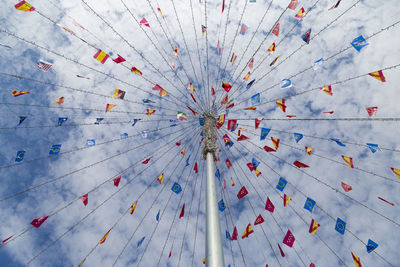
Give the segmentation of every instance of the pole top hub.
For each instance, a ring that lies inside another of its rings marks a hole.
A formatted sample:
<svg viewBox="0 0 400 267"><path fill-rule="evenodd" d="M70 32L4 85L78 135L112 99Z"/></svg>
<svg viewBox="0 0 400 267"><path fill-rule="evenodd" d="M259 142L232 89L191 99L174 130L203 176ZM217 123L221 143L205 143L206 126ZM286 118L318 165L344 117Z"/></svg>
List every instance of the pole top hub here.
<svg viewBox="0 0 400 267"><path fill-rule="evenodd" d="M203 132L204 142L204 146L202 151L203 159L206 159L207 153L212 153L214 158L215 158L215 154L218 148L216 144L216 132L215 134L216 118L212 115L207 113L203 114L203 115L205 119L204 121Z"/></svg>

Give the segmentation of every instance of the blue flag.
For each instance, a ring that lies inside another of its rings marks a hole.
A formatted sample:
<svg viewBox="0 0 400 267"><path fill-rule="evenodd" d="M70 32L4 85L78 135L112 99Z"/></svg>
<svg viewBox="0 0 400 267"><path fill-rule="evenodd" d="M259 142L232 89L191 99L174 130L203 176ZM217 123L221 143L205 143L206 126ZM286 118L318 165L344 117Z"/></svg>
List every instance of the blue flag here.
<svg viewBox="0 0 400 267"><path fill-rule="evenodd" d="M156 216L156 221L159 222L160 210L159 210Z"/></svg>
<svg viewBox="0 0 400 267"><path fill-rule="evenodd" d="M272 129L265 128L261 128L261 131L260 140L265 140L266 138L266 137L270 131Z"/></svg>
<svg viewBox="0 0 400 267"><path fill-rule="evenodd" d="M201 136L205 135L203 133L203 129L200 134L200 136Z"/></svg>
<svg viewBox="0 0 400 267"><path fill-rule="evenodd" d="M58 120L58 126L63 126L61 125L69 119L66 117L60 117Z"/></svg>
<svg viewBox="0 0 400 267"><path fill-rule="evenodd" d="M232 240L232 238L229 232L226 230L226 239L231 240Z"/></svg>
<svg viewBox="0 0 400 267"><path fill-rule="evenodd" d="M359 53L361 50L361 49L370 44L366 42L366 41L362 35L360 35L360 36L354 39L351 43L351 44Z"/></svg>
<svg viewBox="0 0 400 267"><path fill-rule="evenodd" d="M340 146L345 147L346 145L342 143L339 139L331 138L329 139L333 141L334 141Z"/></svg>
<svg viewBox="0 0 400 267"><path fill-rule="evenodd" d="M310 28L301 36L302 40L308 44L309 44L310 40L311 28Z"/></svg>
<svg viewBox="0 0 400 267"><path fill-rule="evenodd" d="M289 79L283 79L281 82L281 88L284 89L289 88L293 86L291 80Z"/></svg>
<svg viewBox="0 0 400 267"><path fill-rule="evenodd" d="M62 145L60 144L56 144L58 145L53 145L50 150L49 153L49 155L56 155L60 153L61 147Z"/></svg>
<svg viewBox="0 0 400 267"><path fill-rule="evenodd" d="M251 97L251 103L252 107L254 105L260 104L260 93L258 93L254 95Z"/></svg>
<svg viewBox="0 0 400 267"><path fill-rule="evenodd" d="M303 137L303 134L298 133L294 133L294 137L297 144Z"/></svg>
<svg viewBox="0 0 400 267"><path fill-rule="evenodd" d="M133 121L132 127L136 125L137 122L141 120L140 118L138 119L134 118Z"/></svg>
<svg viewBox="0 0 400 267"><path fill-rule="evenodd" d="M22 162L24 158L25 152L27 151L22 150L21 151L17 151L15 162Z"/></svg>
<svg viewBox="0 0 400 267"><path fill-rule="evenodd" d="M312 211L316 203L313 199L309 198L308 197L305 203L304 208L304 209L309 210L312 214Z"/></svg>
<svg viewBox="0 0 400 267"><path fill-rule="evenodd" d="M374 153L379 149L379 148L377 144L368 143L366 144L373 154Z"/></svg>
<svg viewBox="0 0 400 267"><path fill-rule="evenodd" d="M284 178L280 177L279 180L278 185L277 183L276 189L281 190L279 191L283 191L287 183L287 182Z"/></svg>
<svg viewBox="0 0 400 267"><path fill-rule="evenodd" d="M145 236L141 238L137 243L137 248L142 244L145 238Z"/></svg>
<svg viewBox="0 0 400 267"><path fill-rule="evenodd" d="M155 103L155 102L148 99L142 99L142 102L145 103Z"/></svg>
<svg viewBox="0 0 400 267"><path fill-rule="evenodd" d="M190 154L188 158L187 158L185 167L191 166L190 165L189 161L190 157Z"/></svg>
<svg viewBox="0 0 400 267"><path fill-rule="evenodd" d="M128 137L128 133L122 133L121 135L120 133L120 138L123 139L127 138Z"/></svg>
<svg viewBox="0 0 400 267"><path fill-rule="evenodd" d="M86 142L86 146L94 146L95 144L95 139L88 139Z"/></svg>
<svg viewBox="0 0 400 267"><path fill-rule="evenodd" d="M220 181L220 172L218 168L217 167L215 174L215 175Z"/></svg>
<svg viewBox="0 0 400 267"><path fill-rule="evenodd" d="M19 116L20 121L19 122L18 126L22 124L22 122L28 117L23 116Z"/></svg>
<svg viewBox="0 0 400 267"><path fill-rule="evenodd" d="M368 243L366 246L368 254L369 253L376 249L378 246L378 244L373 241L370 239L369 238Z"/></svg>
<svg viewBox="0 0 400 267"><path fill-rule="evenodd" d="M230 140L230 141L225 143L225 146L229 148L232 147L234 143Z"/></svg>
<svg viewBox="0 0 400 267"><path fill-rule="evenodd" d="M246 89L248 89L252 86L255 81L255 79L254 79L248 83L246 87Z"/></svg>
<svg viewBox="0 0 400 267"><path fill-rule="evenodd" d="M260 163L260 161L259 161L254 158L252 158L252 162L254 169L257 169Z"/></svg>
<svg viewBox="0 0 400 267"><path fill-rule="evenodd" d="M99 125L102 120L103 122L104 118L96 118L96 122L94 122L94 124Z"/></svg>
<svg viewBox="0 0 400 267"><path fill-rule="evenodd" d="M345 230L346 226L346 222L345 222L339 218L337 218L337 221L335 226L335 230L341 234L344 235Z"/></svg>
<svg viewBox="0 0 400 267"><path fill-rule="evenodd" d="M221 212L223 212L224 211L226 207L222 198L218 203L218 207Z"/></svg>
<svg viewBox="0 0 400 267"><path fill-rule="evenodd" d="M171 189L174 193L179 194L182 190L181 186L177 183L175 181Z"/></svg>
<svg viewBox="0 0 400 267"><path fill-rule="evenodd" d="M199 118L199 122L200 126L204 126L205 120L205 118L201 117L203 118Z"/></svg>

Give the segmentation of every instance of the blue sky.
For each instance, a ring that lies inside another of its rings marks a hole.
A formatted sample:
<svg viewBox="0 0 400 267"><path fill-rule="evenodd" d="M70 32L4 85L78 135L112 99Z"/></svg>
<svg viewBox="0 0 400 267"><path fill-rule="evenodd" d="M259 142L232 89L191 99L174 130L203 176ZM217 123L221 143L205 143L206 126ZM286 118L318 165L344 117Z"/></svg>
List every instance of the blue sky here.
<svg viewBox="0 0 400 267"><path fill-rule="evenodd" d="M0 144L1 200L31 187L37 188L0 202L0 240L30 230L0 248L0 266L56 266L77 265L96 245L101 237L112 228L105 243L96 247L83 266L111 266L118 257L117 266L193 265L200 266L205 254L205 164L201 157L199 117L211 99L210 88L215 87L217 107L225 93L220 84L222 79L234 85L228 96L236 100L225 120L236 119L249 141L237 141L238 131L227 132L227 122L217 133L221 160L216 164L222 175L218 187L218 199L224 199L227 208L220 216L226 266L309 266L312 261L317 266L354 266L351 251L359 256L363 266L400 266L397 249L400 239L399 180L389 168L398 168L398 121L288 120L285 115L295 115L299 118L369 118L365 108L378 106L377 118L396 118L400 111L397 86L400 81L397 68L385 70L385 84L369 76L348 79L399 64L400 33L398 25L382 30L398 21L399 7L395 0L369 2L356 0L341 2L338 8L327 11L336 1L301 1L295 10L285 9L291 1L225 1L225 11L221 14L222 1L143 0L132 2L121 0L78 1L47 0L30 2L38 12L25 13L14 9L15 1L8 1L0 11L0 61ZM254 234L244 240L240 237L249 222L253 224L259 213L265 218L264 224L253 226ZM359 35L367 36L369 45L359 52L349 45ZM254 157L261 161L259 168L262 174L259 178L245 166ZM100 48L111 55L105 64L101 64L92 57ZM34 228L29 224L33 219L55 213L39 229ZM259 92L262 104L253 111L243 110L251 105L250 97ZM290 248L281 242L289 228L296 238L294 247ZM278 137L281 143L277 152L268 153L262 148L266 145L273 147L270 137ZM347 222L347 231L343 236L334 230L337 217ZM239 241L226 241L225 230L232 232L235 225L238 229ZM302 208L308 196L318 203L312 213ZM308 228L312 218L322 224L315 235L308 234ZM54 64L48 72L41 71L36 64L40 59ZM60 156L48 157L49 149L55 144L62 144ZM228 133L235 145L229 149L222 145L222 135ZM367 253L365 245L369 238L380 245L374 252ZM256 83L248 90L243 77L249 70ZM260 127L273 128L265 141L259 141ZM301 7L308 10L315 5L302 21L294 17ZM289 182L282 193L275 188L281 176ZM263 208L268 196L274 204L275 212L271 214ZM116 88L127 92L124 100L111 98ZM169 189L177 181L185 189L178 196ZM341 155L353 157L355 169L344 165ZM294 87L283 89L278 84L285 78L291 78ZM15 165L15 157L18 150L26 150L24 161ZM275 99L286 98L286 114L275 104ZM364 144L375 143L384 149L373 154ZM153 89L157 83L169 93L160 98ZM187 122L174 121L178 110L187 113ZM311 166L302 172L291 164L296 160ZM319 58L325 59L320 70L307 69ZM300 35L312 28L310 44L306 45ZM250 193L240 201L236 196L243 185ZM268 34L279 18L280 36ZM317 88L332 84L333 96L328 95ZM293 198L287 208L282 206L283 192ZM197 103L193 102L187 87L193 82ZM120 65L111 61L119 54L128 60ZM296 144L292 132L304 133L305 137ZM85 207L79 197L89 192L89 204ZM328 138L337 138L347 143L345 147L340 147ZM133 216L126 212L138 198L138 204ZM264 117L258 129L253 128L255 117ZM249 28L244 36L237 33L243 23ZM112 179L122 174L120 186L114 187ZM351 185L354 190L344 193L341 182ZM278 44L272 56L266 51L272 43ZM11 96L14 90L31 92L18 97ZM132 65L142 71L143 77L130 72ZM149 22L150 28L137 25L143 17ZM69 117L62 126L57 126L58 117ZM305 145L315 149L310 157L304 151ZM165 178L162 186L155 180L162 172ZM86 147L87 139L95 139L96 146ZM109 113L104 112L107 104L117 104ZM149 117L144 114L149 107L157 112ZM395 207L382 202L378 196L393 202ZM249 69L247 64L253 56L255 68ZM233 169L226 168L226 157L233 163ZM60 105L52 103L63 96L66 100ZM19 116L27 116L26 120L18 127ZM238 57L233 65L230 61L233 51ZM162 217L159 223L154 219L159 209ZM202 36L201 25L207 25L207 34ZM178 219L184 202L185 217ZM287 256L280 257L278 242ZM192 173L196 161L199 168L199 174ZM200 112L195 117L186 105ZM72 29L74 36L56 24ZM143 104L143 98L152 100L154 104ZM137 242L144 236L145 240L138 249ZM180 57L171 55L176 46ZM105 118L99 125L95 125L96 118ZM132 127L133 118L143 119ZM222 49L221 55L217 53L218 40ZM182 159L180 152L186 146L186 154ZM313 88L317 90L290 97ZM147 166L141 162L151 157ZM268 66L279 55L274 66ZM184 166L190 154L189 167ZM140 134L149 131L146 139ZM86 29L74 25L74 20ZM172 246L172 258L167 257ZM231 176L236 183L231 187ZM126 132L129 138L120 138ZM333 114L321 113L333 110Z"/></svg>

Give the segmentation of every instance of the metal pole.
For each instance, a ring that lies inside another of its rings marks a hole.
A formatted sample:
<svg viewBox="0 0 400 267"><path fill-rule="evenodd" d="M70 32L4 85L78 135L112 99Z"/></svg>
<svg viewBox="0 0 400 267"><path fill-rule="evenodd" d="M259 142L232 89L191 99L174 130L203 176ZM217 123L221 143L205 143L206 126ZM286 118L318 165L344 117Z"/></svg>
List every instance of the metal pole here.
<svg viewBox="0 0 400 267"><path fill-rule="evenodd" d="M216 142L215 129L215 118L211 116L206 116L204 130L204 141L203 156L207 161L207 171L206 204L206 267L224 267L224 258L222 246L221 230L220 225L217 195L214 170L214 162L215 153L218 148L215 143Z"/></svg>

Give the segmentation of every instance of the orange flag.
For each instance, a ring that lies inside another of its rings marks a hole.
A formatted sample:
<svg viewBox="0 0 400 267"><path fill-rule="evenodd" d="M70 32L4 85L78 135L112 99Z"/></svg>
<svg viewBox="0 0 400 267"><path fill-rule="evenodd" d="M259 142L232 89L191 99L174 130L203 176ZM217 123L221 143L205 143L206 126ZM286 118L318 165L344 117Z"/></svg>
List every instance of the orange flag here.
<svg viewBox="0 0 400 267"><path fill-rule="evenodd" d="M57 104L62 105L60 104L64 103L64 97L61 97L54 102L53 103L53 104Z"/></svg>
<svg viewBox="0 0 400 267"><path fill-rule="evenodd" d="M14 97L21 96L19 95L29 94L30 92L21 91L17 91L15 90L11 92Z"/></svg>

